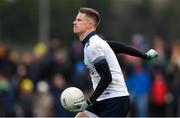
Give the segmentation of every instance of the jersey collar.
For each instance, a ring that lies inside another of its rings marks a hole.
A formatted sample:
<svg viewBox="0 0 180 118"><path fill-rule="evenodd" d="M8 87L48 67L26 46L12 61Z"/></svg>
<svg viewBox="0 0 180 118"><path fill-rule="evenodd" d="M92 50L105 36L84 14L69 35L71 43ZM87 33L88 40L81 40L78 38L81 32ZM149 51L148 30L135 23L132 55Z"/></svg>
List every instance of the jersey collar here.
<svg viewBox="0 0 180 118"><path fill-rule="evenodd" d="M82 42L83 46L85 46L86 42L88 42L91 37L96 34L94 30L93 32L89 33L84 39Z"/></svg>

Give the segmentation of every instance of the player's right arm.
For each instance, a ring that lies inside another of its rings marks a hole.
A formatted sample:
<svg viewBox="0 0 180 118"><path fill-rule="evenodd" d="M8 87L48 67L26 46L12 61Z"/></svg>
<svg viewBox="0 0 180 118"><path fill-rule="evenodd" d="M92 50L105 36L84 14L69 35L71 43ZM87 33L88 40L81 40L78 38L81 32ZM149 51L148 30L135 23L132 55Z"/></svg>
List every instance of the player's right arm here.
<svg viewBox="0 0 180 118"><path fill-rule="evenodd" d="M99 45L94 45L96 46L90 46L92 47L88 48L87 53L87 57L92 63L95 69L99 75L100 77L100 82L99 80L98 84L95 89L92 95L89 99L92 103L94 103L100 95L101 95L111 82L112 81L112 77L109 66L106 59L103 47Z"/></svg>
<svg viewBox="0 0 180 118"><path fill-rule="evenodd" d="M105 90L112 81L112 77L109 66L108 64L102 48L100 47L95 47L97 46L89 48L87 52L88 54L88 58L92 63L100 77L100 82L99 80L98 84L90 98L82 103L82 104L79 105L80 107L81 108L73 111L76 112L82 111L89 107L93 105L93 104L97 99Z"/></svg>
<svg viewBox="0 0 180 118"><path fill-rule="evenodd" d="M120 53L124 53L129 55L139 57L144 59L149 60L156 58L158 55L158 54L155 50L151 49L146 53L144 53L140 51L125 44L113 41L107 41L107 42L115 53L116 54Z"/></svg>

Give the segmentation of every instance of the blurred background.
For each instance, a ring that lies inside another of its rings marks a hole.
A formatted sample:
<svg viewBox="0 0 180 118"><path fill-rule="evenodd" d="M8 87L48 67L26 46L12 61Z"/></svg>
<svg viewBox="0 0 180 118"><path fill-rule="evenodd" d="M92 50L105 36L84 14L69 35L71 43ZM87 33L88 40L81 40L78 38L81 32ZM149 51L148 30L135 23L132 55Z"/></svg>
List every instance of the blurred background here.
<svg viewBox="0 0 180 118"><path fill-rule="evenodd" d="M62 91L69 86L75 86L81 89L87 98L91 95L92 89L89 74L84 65L83 60L83 49L81 44L77 38L72 32L72 23L75 18L80 7L90 7L96 9L101 15L101 23L96 32L107 40L112 40L125 43L143 52L147 52L151 47L159 52L159 56L156 60L149 61L123 54L118 54L117 56L125 77L126 84L130 93L131 103L131 108L128 116L144 117L163 116L171 116L173 117L180 116L180 21L180 0L0 0L0 116L14 116L21 117L31 116L72 117L76 114L65 111L60 104L60 96Z"/></svg>

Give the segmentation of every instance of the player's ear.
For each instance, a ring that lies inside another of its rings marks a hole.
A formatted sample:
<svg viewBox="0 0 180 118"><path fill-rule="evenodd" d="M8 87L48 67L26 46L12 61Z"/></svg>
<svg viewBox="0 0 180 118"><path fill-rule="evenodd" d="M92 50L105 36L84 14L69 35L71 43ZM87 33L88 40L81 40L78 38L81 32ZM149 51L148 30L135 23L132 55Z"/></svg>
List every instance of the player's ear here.
<svg viewBox="0 0 180 118"><path fill-rule="evenodd" d="M94 26L94 24L91 20L88 24L89 29L90 28Z"/></svg>

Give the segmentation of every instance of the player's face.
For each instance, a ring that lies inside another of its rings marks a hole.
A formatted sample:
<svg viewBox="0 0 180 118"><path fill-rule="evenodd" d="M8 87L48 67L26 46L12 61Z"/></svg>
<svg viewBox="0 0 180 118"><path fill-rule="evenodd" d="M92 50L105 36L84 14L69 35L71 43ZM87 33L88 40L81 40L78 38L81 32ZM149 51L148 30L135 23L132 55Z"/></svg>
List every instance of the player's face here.
<svg viewBox="0 0 180 118"><path fill-rule="evenodd" d="M89 21L86 15L87 14L79 13L78 13L75 20L74 19L73 26L73 32L77 34L80 34L86 31L88 27Z"/></svg>

